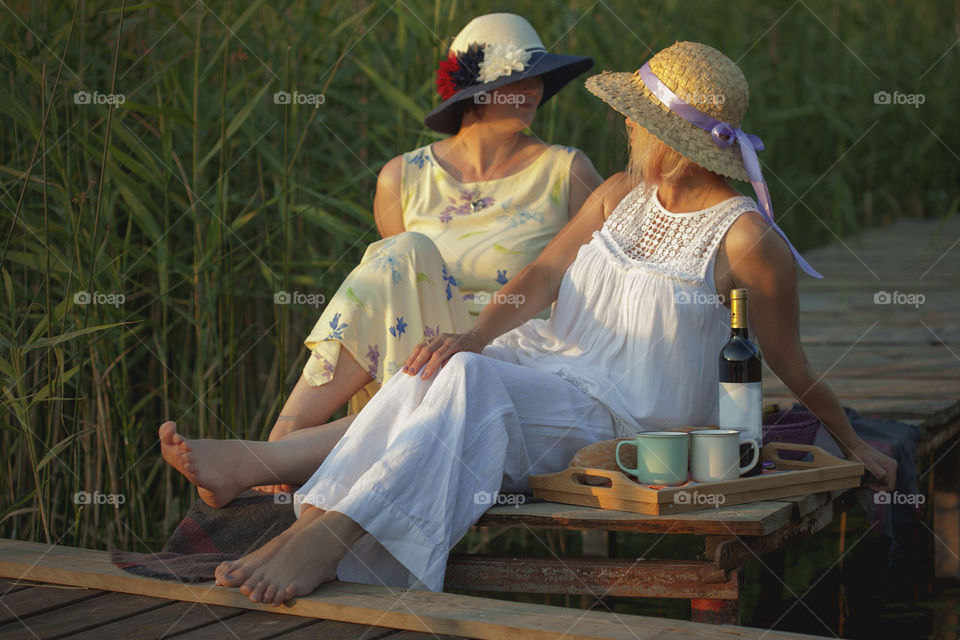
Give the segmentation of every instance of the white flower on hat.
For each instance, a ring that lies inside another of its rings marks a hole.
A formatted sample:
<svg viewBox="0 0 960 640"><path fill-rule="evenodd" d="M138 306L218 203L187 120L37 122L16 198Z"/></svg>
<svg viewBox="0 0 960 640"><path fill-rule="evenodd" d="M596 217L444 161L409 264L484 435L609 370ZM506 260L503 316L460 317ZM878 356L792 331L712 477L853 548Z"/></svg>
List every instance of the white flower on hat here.
<svg viewBox="0 0 960 640"><path fill-rule="evenodd" d="M478 80L482 83L490 82L500 77L509 75L515 71L523 71L531 55L529 51L508 43L488 44L484 49L484 56L479 68Z"/></svg>

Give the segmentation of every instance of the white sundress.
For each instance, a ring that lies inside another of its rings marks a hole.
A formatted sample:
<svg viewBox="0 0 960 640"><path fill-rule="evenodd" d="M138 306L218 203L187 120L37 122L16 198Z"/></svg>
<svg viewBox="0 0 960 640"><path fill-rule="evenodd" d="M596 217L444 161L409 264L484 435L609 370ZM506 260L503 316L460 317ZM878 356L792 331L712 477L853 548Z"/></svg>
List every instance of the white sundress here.
<svg viewBox="0 0 960 640"><path fill-rule="evenodd" d="M394 376L367 404L311 479L297 492L294 502L298 515L303 503L346 514L367 532L342 559L337 569L338 580L442 591L449 551L496 499L498 492L529 492L528 476L562 470L576 451L589 443L667 426L700 426L717 422L717 356L729 330L726 311L715 295L712 270L717 246L736 217L757 207L749 197L735 197L703 211L675 215L661 208L654 191L640 186L629 193L565 272L552 318L532 320L494 340L481 354L458 353L430 380L404 374Z"/></svg>

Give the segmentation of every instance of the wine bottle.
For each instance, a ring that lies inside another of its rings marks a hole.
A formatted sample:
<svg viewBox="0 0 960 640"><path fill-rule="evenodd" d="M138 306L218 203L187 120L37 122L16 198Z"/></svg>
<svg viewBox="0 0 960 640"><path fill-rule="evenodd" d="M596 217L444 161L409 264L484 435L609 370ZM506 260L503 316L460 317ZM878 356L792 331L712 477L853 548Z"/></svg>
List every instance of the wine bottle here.
<svg viewBox="0 0 960 640"><path fill-rule="evenodd" d="M747 315L747 289L733 289L730 294L731 304L730 338L720 351L719 360L719 427L723 429L734 429L740 432L741 443L750 438L762 446L762 370L760 350L749 338ZM754 475L762 472L759 462L752 470L743 475ZM742 455L751 455L751 447L741 447ZM740 464L749 463L749 457Z"/></svg>

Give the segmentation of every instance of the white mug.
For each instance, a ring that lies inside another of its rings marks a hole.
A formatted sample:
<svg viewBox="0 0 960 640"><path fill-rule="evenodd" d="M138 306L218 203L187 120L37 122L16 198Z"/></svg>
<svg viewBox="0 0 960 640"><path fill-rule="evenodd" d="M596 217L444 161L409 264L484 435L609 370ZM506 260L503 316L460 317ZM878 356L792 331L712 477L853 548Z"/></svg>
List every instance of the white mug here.
<svg viewBox="0 0 960 640"><path fill-rule="evenodd" d="M692 480L699 482L709 482L735 479L749 471L758 463L760 451L757 442L749 438L742 443L753 448L752 462L743 467L739 466L740 455L739 451L740 443L738 431L730 429L704 429L690 432L690 467Z"/></svg>

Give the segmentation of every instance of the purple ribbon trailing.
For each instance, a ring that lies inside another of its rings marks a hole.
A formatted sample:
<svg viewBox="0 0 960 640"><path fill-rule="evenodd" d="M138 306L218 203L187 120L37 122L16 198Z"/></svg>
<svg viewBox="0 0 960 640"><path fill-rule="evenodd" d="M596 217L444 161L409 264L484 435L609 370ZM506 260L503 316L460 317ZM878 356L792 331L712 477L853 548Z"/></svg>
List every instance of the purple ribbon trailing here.
<svg viewBox="0 0 960 640"><path fill-rule="evenodd" d="M758 198L761 214L786 242L802 270L815 278L823 278L801 255L792 244L785 233L774 221L770 193L763 177L756 152L765 149L760 138L702 112L684 101L658 79L649 67L649 63L645 63L637 72L650 92L654 95L674 113L694 125L709 132L715 144L720 147L729 147L736 141L739 145L747 174Z"/></svg>

